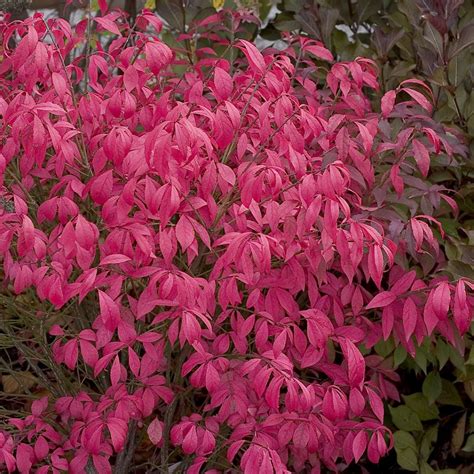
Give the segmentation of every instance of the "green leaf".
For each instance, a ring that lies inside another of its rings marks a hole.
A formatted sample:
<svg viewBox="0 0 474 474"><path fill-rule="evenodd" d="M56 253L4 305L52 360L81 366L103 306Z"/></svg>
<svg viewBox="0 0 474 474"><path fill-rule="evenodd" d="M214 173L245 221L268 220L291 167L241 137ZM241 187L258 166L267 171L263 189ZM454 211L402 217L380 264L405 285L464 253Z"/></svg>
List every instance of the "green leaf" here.
<svg viewBox="0 0 474 474"><path fill-rule="evenodd" d="M434 474L436 471L426 462L424 461L420 463L420 471L419 469L420 474Z"/></svg>
<svg viewBox="0 0 474 474"><path fill-rule="evenodd" d="M441 224L443 229L446 233L447 234L455 238L459 238L458 232L459 226L460 228L459 222L453 219L443 218L439 218L439 220Z"/></svg>
<svg viewBox="0 0 474 474"><path fill-rule="evenodd" d="M417 448L415 438L409 433L405 431L398 431L394 433L394 445L397 456L397 461L400 466L404 469L411 471L418 471L418 465Z"/></svg>
<svg viewBox="0 0 474 474"><path fill-rule="evenodd" d="M274 23L275 28L280 31L286 31L299 30L300 26L299 22L295 20L293 16L288 12L283 12L278 15Z"/></svg>
<svg viewBox="0 0 474 474"><path fill-rule="evenodd" d="M426 377L423 383L422 388L423 395L426 397L430 404L434 403L440 395L442 390L442 385L441 378L438 372L430 372Z"/></svg>
<svg viewBox="0 0 474 474"><path fill-rule="evenodd" d="M474 365L474 346L472 346L470 351L469 356L466 362L467 365Z"/></svg>
<svg viewBox="0 0 474 474"><path fill-rule="evenodd" d="M433 449L432 445L437 441L438 433L438 424L430 427L424 432L420 447L420 455L422 459L427 461Z"/></svg>
<svg viewBox="0 0 474 474"><path fill-rule="evenodd" d="M180 31L183 28L185 21L183 13L182 4L179 0L164 0L157 2L156 11L171 27Z"/></svg>
<svg viewBox="0 0 474 474"><path fill-rule="evenodd" d="M432 51L436 53L441 60L443 57L443 39L441 35L429 21L425 21L424 37L427 41L432 47Z"/></svg>
<svg viewBox="0 0 474 474"><path fill-rule="evenodd" d="M402 364L405 360L407 356L407 352L406 350L403 346L399 345L395 350L393 356L394 354L394 366L397 367Z"/></svg>
<svg viewBox="0 0 474 474"><path fill-rule="evenodd" d="M449 347L440 337L437 341L436 346L436 355L439 362L439 369L441 370L447 362L449 358Z"/></svg>
<svg viewBox="0 0 474 474"><path fill-rule="evenodd" d="M402 430L400 430L393 433L395 449L406 449L410 448L416 451L417 447L415 439L412 434Z"/></svg>
<svg viewBox="0 0 474 474"><path fill-rule="evenodd" d="M474 434L471 434L467 439L465 444L462 449L463 451L468 452L474 452Z"/></svg>
<svg viewBox="0 0 474 474"><path fill-rule="evenodd" d="M449 348L450 352L450 360L455 367L462 373L465 374L466 372L465 362L464 359L455 348L451 347Z"/></svg>
<svg viewBox="0 0 474 474"><path fill-rule="evenodd" d="M391 354L394 349L394 343L392 338L391 338L386 341L379 341L374 347L376 352L380 355L385 358L389 356L389 354Z"/></svg>
<svg viewBox="0 0 474 474"><path fill-rule="evenodd" d="M416 413L421 421L426 421L431 420L438 419L439 415L439 411L437 406L435 404L431 405L429 404L427 398L420 392L408 395L403 395L403 398L407 406Z"/></svg>
<svg viewBox="0 0 474 474"><path fill-rule="evenodd" d="M427 360L426 355L422 352L421 347L417 350L416 354L415 359L414 359L418 367L426 374L427 372Z"/></svg>
<svg viewBox="0 0 474 474"><path fill-rule="evenodd" d="M455 386L452 382L442 379L442 391L440 395L437 400L439 404L456 406L463 407L464 405L457 390Z"/></svg>
<svg viewBox="0 0 474 474"><path fill-rule="evenodd" d="M321 32L325 45L329 48L332 46L331 41L332 34L335 26L339 17L339 10L337 9L328 8L321 6L319 10L319 14L321 21Z"/></svg>
<svg viewBox="0 0 474 474"><path fill-rule="evenodd" d="M295 19L299 22L303 30L311 36L321 41L323 40L321 31L319 26L317 10L316 8L310 6L309 8L302 9L295 15Z"/></svg>
<svg viewBox="0 0 474 474"><path fill-rule="evenodd" d="M461 277L465 278L474 279L474 271L472 265L470 265L458 260L450 260L447 266L447 270L452 273L455 277L459 278ZM471 118L473 119L473 127L474 125L474 114ZM474 126L473 128L473 134L474 132Z"/></svg>
<svg viewBox="0 0 474 474"><path fill-rule="evenodd" d="M458 421L455 426L451 433L451 453L456 454L460 450L462 446L466 431L466 427L467 413L464 413Z"/></svg>
<svg viewBox="0 0 474 474"><path fill-rule="evenodd" d="M419 431L423 430L423 426L417 413L406 405L404 405L397 407L389 407L391 412L392 420L396 427L401 430L410 431Z"/></svg>
<svg viewBox="0 0 474 474"><path fill-rule="evenodd" d="M467 48L468 48L474 44L474 24L471 23L464 27L461 31L458 39L450 44L449 49L449 54L448 52L449 59L453 58L459 54L462 51Z"/></svg>

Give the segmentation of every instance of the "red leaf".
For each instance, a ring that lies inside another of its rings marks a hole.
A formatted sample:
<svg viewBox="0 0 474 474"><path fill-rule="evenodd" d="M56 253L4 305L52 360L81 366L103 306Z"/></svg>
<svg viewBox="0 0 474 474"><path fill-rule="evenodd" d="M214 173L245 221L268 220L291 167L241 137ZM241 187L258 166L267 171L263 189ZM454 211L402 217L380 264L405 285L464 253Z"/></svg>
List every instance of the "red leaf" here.
<svg viewBox="0 0 474 474"><path fill-rule="evenodd" d="M443 320L446 318L447 314L450 304L450 290L449 286L447 282L441 282L436 289L432 291L432 307L438 318L438 319Z"/></svg>
<svg viewBox="0 0 474 474"><path fill-rule="evenodd" d="M386 341L390 336L393 329L394 321L394 312L393 308L390 304L389 306L384 307L382 315L382 331L383 339Z"/></svg>
<svg viewBox="0 0 474 474"><path fill-rule="evenodd" d="M264 73L266 66L265 61L263 56L257 48L251 43L245 40L241 39L239 41L239 45L243 45L243 51L246 56L252 70L256 72Z"/></svg>
<svg viewBox="0 0 474 474"><path fill-rule="evenodd" d="M49 452L49 446L47 441L44 436L40 435L35 443L34 448L35 456L40 460L44 459L47 455Z"/></svg>
<svg viewBox="0 0 474 474"><path fill-rule="evenodd" d="M368 265L369 273L372 279L379 289L381 286L382 275L383 273L384 261L382 251L380 245L372 245L369 250L368 261Z"/></svg>
<svg viewBox="0 0 474 474"><path fill-rule="evenodd" d="M121 36L121 32L120 31L116 24L111 20L107 18L103 17L94 17L94 20L104 29L110 32L118 35Z"/></svg>
<svg viewBox="0 0 474 474"><path fill-rule="evenodd" d="M138 88L138 73L136 69L133 65L129 65L131 66L128 66L123 75L123 81L125 88L130 93L133 89Z"/></svg>
<svg viewBox="0 0 474 474"><path fill-rule="evenodd" d="M402 178L400 176L400 169L399 165L395 165L391 167L390 172L390 178L393 186L399 198L400 197L401 197L403 193L404 189L404 182Z"/></svg>
<svg viewBox="0 0 474 474"><path fill-rule="evenodd" d="M304 51L308 51L309 52L318 58L328 61L332 62L334 59L332 54L328 49L321 45L311 45L307 46L304 46Z"/></svg>
<svg viewBox="0 0 474 474"><path fill-rule="evenodd" d="M468 330L471 322L473 318L472 309L469 304L467 300L466 290L465 285L465 281L459 280L457 284L454 297L453 310L454 320L457 327L460 333L463 334Z"/></svg>
<svg viewBox="0 0 474 474"><path fill-rule="evenodd" d="M105 326L105 327L111 331L114 331L118 326L121 320L120 315L120 310L118 305L107 294L100 290L98 290L99 295L100 313Z"/></svg>
<svg viewBox="0 0 474 474"><path fill-rule="evenodd" d="M53 86L55 90L59 97L63 97L67 94L68 88L67 83L64 77L60 74L56 72L52 72L52 80Z"/></svg>
<svg viewBox="0 0 474 474"><path fill-rule="evenodd" d="M186 454L190 454L194 453L196 449L198 444L198 440L196 430L196 429L193 425L184 438L182 444L182 448L184 453Z"/></svg>
<svg viewBox="0 0 474 474"><path fill-rule="evenodd" d="M358 462L364 453L367 447L368 440L368 436L366 431L359 431L355 437L353 442L353 446L352 448L355 462Z"/></svg>
<svg viewBox="0 0 474 474"><path fill-rule="evenodd" d="M76 366L78 357L78 344L77 339L72 339L65 344L64 349L64 361L66 365L70 370L74 370Z"/></svg>
<svg viewBox="0 0 474 474"><path fill-rule="evenodd" d="M183 252L185 252L195 239L194 229L187 216L182 215L179 220L176 226L176 237L178 241L181 246Z"/></svg>
<svg viewBox="0 0 474 474"><path fill-rule="evenodd" d="M108 8L107 1L108 0L98 0L98 4L100 9L101 14L103 17L106 13Z"/></svg>
<svg viewBox="0 0 474 474"><path fill-rule="evenodd" d="M381 110L384 117L388 117L392 111L394 107L396 98L396 91L392 90L391 90L384 94L384 95L381 100Z"/></svg>
<svg viewBox="0 0 474 474"><path fill-rule="evenodd" d="M145 45L145 51L146 61L148 66L153 74L158 74L163 67L170 63L173 57L173 54L171 50L168 46L161 42L157 41L158 42L147 42Z"/></svg>
<svg viewBox="0 0 474 474"><path fill-rule="evenodd" d="M424 95L417 91L413 89L409 88L402 88L402 90L408 94L422 107L428 112L431 113L432 111L432 105Z"/></svg>
<svg viewBox="0 0 474 474"><path fill-rule="evenodd" d="M233 88L233 81L231 76L223 69L219 67L216 67L214 73L214 87L217 100L226 101L230 96L232 92Z"/></svg>
<svg viewBox="0 0 474 474"><path fill-rule="evenodd" d="M429 295L426 303L424 309L424 315L423 313L424 320L427 330L428 335L431 335L434 329L438 325L439 319L436 313L433 308L433 289Z"/></svg>
<svg viewBox="0 0 474 474"><path fill-rule="evenodd" d="M110 417L107 422L107 426L110 433L112 444L114 448L115 452L120 452L124 447L127 435L127 423L123 420L119 418L115 417Z"/></svg>
<svg viewBox="0 0 474 474"><path fill-rule="evenodd" d="M368 395L369 401L369 403L373 412L381 423L383 423L384 413L384 408L382 400L378 394L373 390L367 386L366 390Z"/></svg>
<svg viewBox="0 0 474 474"><path fill-rule="evenodd" d="M85 363L91 367L94 367L98 360L98 352L94 345L90 342L82 339L79 342L80 349L81 351L82 357Z"/></svg>
<svg viewBox="0 0 474 474"><path fill-rule="evenodd" d="M373 142L373 138L368 129L366 126L358 122L356 122L356 126L358 127L360 134L362 138L364 149L367 155L368 154L369 154L372 148Z"/></svg>
<svg viewBox="0 0 474 474"><path fill-rule="evenodd" d="M91 185L90 192L92 199L98 204L103 205L107 201L110 196L112 192L113 184L113 174L112 170L108 170L97 177L93 180Z"/></svg>
<svg viewBox="0 0 474 474"><path fill-rule="evenodd" d="M403 324L405 335L406 342L408 341L413 333L416 327L418 315L416 305L412 298L408 297L405 301L403 309Z"/></svg>
<svg viewBox="0 0 474 474"><path fill-rule="evenodd" d="M111 466L109 460L105 457L94 454L92 455L94 467L96 468L97 472L99 472L102 474L112 474L112 471Z"/></svg>
<svg viewBox="0 0 474 474"><path fill-rule="evenodd" d="M430 160L429 153L424 144L415 138L412 143L414 156L420 170L420 171L425 178L428 174L430 166Z"/></svg>
<svg viewBox="0 0 474 474"><path fill-rule="evenodd" d="M366 309L370 309L388 306L390 304L396 300L396 296L393 292L389 291L383 291L375 296L366 307Z"/></svg>
<svg viewBox="0 0 474 474"><path fill-rule="evenodd" d="M230 446L227 451L226 458L231 464L233 460L236 455L244 443L246 441L242 440L238 440L238 441L233 442Z"/></svg>
<svg viewBox="0 0 474 474"><path fill-rule="evenodd" d="M113 264L118 264L123 263L129 261L131 261L131 258L125 255L121 254L112 254L105 257L100 261L99 265L101 266Z"/></svg>
<svg viewBox="0 0 474 474"><path fill-rule="evenodd" d="M416 277L416 272L413 270L406 273L400 278L396 280L391 288L391 292L398 296L404 293L410 289Z"/></svg>
<svg viewBox="0 0 474 474"><path fill-rule="evenodd" d="M365 364L364 359L357 347L348 339L341 339L340 344L347 364L348 376L349 381L352 387L360 387L364 381L365 373Z"/></svg>

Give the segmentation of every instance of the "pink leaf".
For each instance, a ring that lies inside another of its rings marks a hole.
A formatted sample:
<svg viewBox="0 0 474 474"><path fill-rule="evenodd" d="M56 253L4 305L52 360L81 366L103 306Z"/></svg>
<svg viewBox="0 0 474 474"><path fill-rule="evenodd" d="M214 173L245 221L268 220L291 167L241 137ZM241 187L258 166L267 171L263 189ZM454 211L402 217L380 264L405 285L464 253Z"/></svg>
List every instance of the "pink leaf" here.
<svg viewBox="0 0 474 474"><path fill-rule="evenodd" d="M100 290L98 290L99 297L100 311L101 316L104 323L105 327L111 331L114 331L118 326L121 320L120 315L120 310L118 305L107 294Z"/></svg>
<svg viewBox="0 0 474 474"><path fill-rule="evenodd" d="M64 349L64 361L67 366L70 370L74 369L77 363L78 357L78 343L77 339L72 339L65 344Z"/></svg>
<svg viewBox="0 0 474 474"><path fill-rule="evenodd" d="M157 42L147 42L145 45L145 51L146 61L148 66L153 74L158 74L160 70L170 63L173 57L173 54L170 48L165 44L161 42L155 41Z"/></svg>
<svg viewBox="0 0 474 474"><path fill-rule="evenodd" d="M381 285L382 276L383 272L384 262L382 251L380 245L372 245L369 250L368 263L369 273L372 279L379 289Z"/></svg>
<svg viewBox="0 0 474 474"><path fill-rule="evenodd" d="M126 90L129 92L133 91L133 89L138 88L138 73L136 69L133 65L129 65L131 66L128 66L123 75L123 82Z"/></svg>
<svg viewBox="0 0 474 474"><path fill-rule="evenodd" d="M243 46L244 53L246 56L252 70L256 71L254 72L264 73L266 66L264 58L258 49L251 43L245 40L239 39L239 44Z"/></svg>
<svg viewBox="0 0 474 474"><path fill-rule="evenodd" d="M447 314L450 304L450 290L449 286L447 282L441 282L432 292L432 306L435 313L439 320L443 320L446 318Z"/></svg>
<svg viewBox="0 0 474 474"><path fill-rule="evenodd" d="M373 390L367 386L366 390L368 395L369 401L369 403L373 412L381 423L383 423L384 413L384 409L382 400L378 394Z"/></svg>
<svg viewBox="0 0 474 474"><path fill-rule="evenodd" d="M425 178L427 176L429 171L430 165L430 160L429 153L425 146L419 140L415 139L413 141L413 151L415 159L422 174Z"/></svg>
<svg viewBox="0 0 474 474"><path fill-rule="evenodd" d="M408 341L413 333L416 327L418 315L416 305L412 298L408 297L405 301L403 308L403 324L405 335L406 342Z"/></svg>
<svg viewBox="0 0 474 474"><path fill-rule="evenodd" d="M113 182L113 177L112 170L108 170L97 177L93 181L90 190L91 196L94 201L98 204L103 205L107 200L110 196L112 192Z"/></svg>
<svg viewBox="0 0 474 474"><path fill-rule="evenodd" d="M346 339L341 339L340 343L347 365L348 377L351 387L360 387L364 381L365 373L365 362L363 357L358 349L350 340Z"/></svg>
<svg viewBox="0 0 474 474"><path fill-rule="evenodd" d="M384 94L384 95L381 100L381 107L382 113L385 118L389 116L393 109L395 104L396 96L396 92L397 91L391 90Z"/></svg>
<svg viewBox="0 0 474 474"><path fill-rule="evenodd" d="M120 30L119 29L116 24L111 20L107 18L103 17L94 17L94 20L104 29L108 31L118 35L121 36Z"/></svg>
<svg viewBox="0 0 474 474"><path fill-rule="evenodd" d="M92 455L94 467L96 468L97 472L99 472L102 474L112 474L112 469L109 460L105 457L94 454Z"/></svg>
<svg viewBox="0 0 474 474"><path fill-rule="evenodd" d="M123 420L119 418L115 417L109 417L107 423L107 425L115 452L119 452L123 450L126 441L127 433L127 423Z"/></svg>
<svg viewBox="0 0 474 474"><path fill-rule="evenodd" d="M423 314L424 320L427 330L428 335L431 335L434 329L438 325L439 319L433 307L433 295L434 291L432 290L429 295L425 305Z"/></svg>
<svg viewBox="0 0 474 474"><path fill-rule="evenodd" d="M310 45L308 46L304 46L304 50L309 52L318 58L328 61L332 62L334 59L332 54L328 49L321 45Z"/></svg>
<svg viewBox="0 0 474 474"><path fill-rule="evenodd" d="M35 443L34 448L35 455L37 459L41 460L45 458L49 452L49 446L47 441L44 436L39 436Z"/></svg>
<svg viewBox="0 0 474 474"><path fill-rule="evenodd" d="M108 8L107 1L108 0L98 0L98 3L101 14L103 17L106 13Z"/></svg>
<svg viewBox="0 0 474 474"><path fill-rule="evenodd" d="M183 252L185 252L195 239L194 229L187 216L182 215L179 220L176 226L176 237L178 241L181 246Z"/></svg>
<svg viewBox="0 0 474 474"><path fill-rule="evenodd" d="M191 454L195 452L198 444L198 440L197 436L196 429L193 425L186 435L183 440L182 445L183 452L186 454Z"/></svg>
<svg viewBox="0 0 474 474"><path fill-rule="evenodd" d="M358 462L364 453L367 447L368 440L368 436L366 431L359 431L355 437L354 439L352 448L355 462Z"/></svg>
<svg viewBox="0 0 474 474"><path fill-rule="evenodd" d="M432 104L428 101L424 95L417 91L413 89L409 88L402 88L402 90L408 94L420 105L428 112L431 113L432 111Z"/></svg>
<svg viewBox="0 0 474 474"><path fill-rule="evenodd" d="M366 307L366 309L367 309L379 308L387 306L394 302L396 299L396 295L391 291L383 291L375 296Z"/></svg>
<svg viewBox="0 0 474 474"><path fill-rule="evenodd" d="M123 262L131 261L131 258L125 255L121 254L112 254L105 257L100 261L99 265L102 266L107 265L125 263Z"/></svg>
<svg viewBox="0 0 474 474"><path fill-rule="evenodd" d="M459 280L456 286L454 298L453 309L454 320L457 327L460 333L463 334L468 330L471 322L473 318L472 309L469 304L467 298L465 284L464 280Z"/></svg>
<svg viewBox="0 0 474 474"><path fill-rule="evenodd" d="M147 428L147 433L150 440L154 445L158 445L162 439L163 435L163 423L158 420L158 418L154 418Z"/></svg>
<svg viewBox="0 0 474 474"><path fill-rule="evenodd" d="M217 98L222 101L227 100L230 96L232 92L233 88L233 81L231 77L228 72L223 69L219 67L216 67L214 73L214 87Z"/></svg>
<svg viewBox="0 0 474 474"><path fill-rule="evenodd" d="M393 186L398 196L401 197L403 193L404 189L404 182L402 178L400 176L400 169L399 165L394 165L390 170L390 178Z"/></svg>

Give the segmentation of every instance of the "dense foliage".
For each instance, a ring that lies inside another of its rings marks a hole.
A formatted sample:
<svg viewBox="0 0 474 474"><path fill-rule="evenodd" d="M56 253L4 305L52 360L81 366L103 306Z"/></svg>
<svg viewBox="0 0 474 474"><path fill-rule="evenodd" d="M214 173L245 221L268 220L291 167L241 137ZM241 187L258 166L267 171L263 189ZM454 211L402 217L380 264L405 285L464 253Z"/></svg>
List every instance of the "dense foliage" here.
<svg viewBox="0 0 474 474"><path fill-rule="evenodd" d="M320 42L299 36L285 36L285 49L260 51L250 42L234 39L247 16L224 11L208 17L180 38L185 46L173 51L157 37L162 24L150 11L138 16L132 27L119 12L81 21L73 30L67 22L35 16L20 23L0 25L4 49L0 69L1 191L0 246L4 284L0 294L3 365L25 394L8 398L8 424L0 436L0 458L9 472L111 472L162 469L178 461L185 472L241 470L247 473L340 471L363 457L376 464L392 445L394 438L384 422L384 400L400 401L393 358L381 356L377 347L387 342L415 357L418 346L439 340L455 354L464 352L464 335L472 319L472 282L442 272L445 264L441 219L456 215L458 207L447 187L424 187L433 160L454 165L467 154L461 135L432 119L434 96L425 83L413 78L379 95L379 68L369 58L339 63ZM191 48L197 32L209 45ZM99 34L94 49L90 44L90 31ZM228 60L216 54L215 50L232 52Z"/></svg>
<svg viewBox="0 0 474 474"><path fill-rule="evenodd" d="M238 35L248 40L255 39L259 43L263 37L268 44L279 41L282 32L302 33L325 44L339 60L351 61L359 55L373 59L379 67L380 89L375 101L386 91L394 88L405 79L416 77L423 79L433 90L433 117L463 136L463 140L469 147L470 153L449 163L442 158L432 157L429 175L417 186L424 192L441 186L450 189L460 211L456 216L440 216L439 220L447 234L438 240L447 258L442 271L451 278L474 278L474 163L473 159L474 143L474 5L472 0L274 0L212 0L215 7L222 4L253 14ZM431 474L431 466L437 470L450 467L456 472L471 473L474 467L474 414L468 409L474 400L474 369L473 330L466 340L468 350L463 358L449 349L441 340L435 339L420 346L414 359L391 340L376 345L377 354L392 359L403 382L398 384L404 395L424 402L407 405L396 413L409 411L409 418L416 421L406 424L397 416L385 420L401 431L394 440L398 463L405 469ZM192 25L193 20L213 13L207 0L160 0L156 4L151 0L171 31L182 32L185 25ZM387 459L382 469L397 469L394 459ZM203 47L207 39L193 35L192 41ZM429 400L431 404L429 413L419 407ZM171 41L171 35L165 39Z"/></svg>

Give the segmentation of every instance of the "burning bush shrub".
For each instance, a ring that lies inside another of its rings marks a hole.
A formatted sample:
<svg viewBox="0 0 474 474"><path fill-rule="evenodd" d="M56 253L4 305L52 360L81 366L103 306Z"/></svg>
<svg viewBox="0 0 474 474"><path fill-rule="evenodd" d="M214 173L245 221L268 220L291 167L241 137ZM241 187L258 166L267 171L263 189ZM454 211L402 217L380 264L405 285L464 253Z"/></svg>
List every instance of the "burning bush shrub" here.
<svg viewBox="0 0 474 474"><path fill-rule="evenodd" d="M31 405L12 400L9 424L0 435L0 458L9 472L129 472L179 462L185 472L216 472L237 467L246 473L318 472L323 467L339 471L365 455L375 464L393 444L384 420L383 400L398 400L397 375L390 361L372 352L376 343L391 338L414 356L417 346L437 332L460 351L472 316L469 280L450 281L440 272L444 254L438 243L444 232L435 217L457 211L448 189L419 187L430 171L430 156L441 155L447 160L465 150L454 135L431 119L431 92L420 80L407 80L381 97L379 111L371 105L378 92L377 69L373 61L334 62L330 52L313 39L286 37L288 49L260 51L245 39L226 45L244 53L230 63L208 47L197 50L193 58L174 51L158 39L160 20L145 11L130 28L118 12L93 20L108 40L90 48L92 24L88 19L73 28L63 20L46 20L38 14L21 23L1 25L4 46L19 38L16 47L4 50L0 70L1 183L0 246L4 282L1 297L3 319L0 328L13 343L2 352L38 379ZM206 25L219 24L221 14L205 19Z"/></svg>

